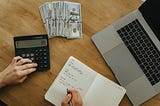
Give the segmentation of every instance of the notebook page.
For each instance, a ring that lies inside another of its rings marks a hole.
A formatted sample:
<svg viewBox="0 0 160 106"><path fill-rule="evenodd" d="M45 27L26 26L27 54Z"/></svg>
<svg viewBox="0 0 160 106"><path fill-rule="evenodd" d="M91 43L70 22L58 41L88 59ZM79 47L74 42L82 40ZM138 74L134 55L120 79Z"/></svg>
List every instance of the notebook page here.
<svg viewBox="0 0 160 106"><path fill-rule="evenodd" d="M98 74L95 80L85 96L83 102L84 102L84 106L118 106L126 91L124 88L115 83L99 74Z"/></svg>
<svg viewBox="0 0 160 106"><path fill-rule="evenodd" d="M47 92L45 96L46 99L52 103L58 106L60 106L60 104L63 98L65 97L66 93L66 89L75 89L79 91L83 99L84 96L87 92L89 88L92 84L97 74L97 73L93 71L89 71L92 70L87 66L82 63L73 57L70 57L62 69L58 76L53 83Z"/></svg>

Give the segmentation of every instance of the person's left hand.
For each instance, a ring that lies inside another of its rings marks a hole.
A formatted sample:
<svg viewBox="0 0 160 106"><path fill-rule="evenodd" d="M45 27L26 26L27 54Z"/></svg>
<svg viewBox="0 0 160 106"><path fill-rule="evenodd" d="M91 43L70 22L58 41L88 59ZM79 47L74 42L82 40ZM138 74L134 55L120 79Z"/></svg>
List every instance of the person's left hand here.
<svg viewBox="0 0 160 106"><path fill-rule="evenodd" d="M7 85L21 83L27 78L27 75L37 70L36 69L35 67L38 65L35 63L31 63L32 61L28 59L23 59L22 57L18 56L16 57L14 57L12 61L4 71L0 72L0 88L5 86Z"/></svg>

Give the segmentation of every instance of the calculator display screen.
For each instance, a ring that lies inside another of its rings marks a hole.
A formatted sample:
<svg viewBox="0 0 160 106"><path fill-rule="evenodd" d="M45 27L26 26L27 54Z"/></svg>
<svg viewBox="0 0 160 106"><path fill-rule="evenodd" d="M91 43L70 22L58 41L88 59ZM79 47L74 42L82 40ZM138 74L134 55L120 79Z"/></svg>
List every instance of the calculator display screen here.
<svg viewBox="0 0 160 106"><path fill-rule="evenodd" d="M47 40L45 39L39 39L37 40L26 40L20 41L16 41L16 48L25 48L36 47L43 46L47 46Z"/></svg>

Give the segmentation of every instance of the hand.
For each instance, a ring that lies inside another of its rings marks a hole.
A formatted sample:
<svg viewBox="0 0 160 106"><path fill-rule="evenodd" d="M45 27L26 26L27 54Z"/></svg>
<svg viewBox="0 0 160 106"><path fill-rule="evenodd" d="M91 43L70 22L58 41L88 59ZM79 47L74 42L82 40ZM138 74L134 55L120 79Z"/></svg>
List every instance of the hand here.
<svg viewBox="0 0 160 106"><path fill-rule="evenodd" d="M4 71L0 72L0 88L3 87L7 85L21 83L27 78L27 75L35 71L36 69L37 68L33 68L37 66L37 64L35 63L31 63L32 61L28 59L23 59L22 57L18 56L16 57L14 57L12 61Z"/></svg>
<svg viewBox="0 0 160 106"><path fill-rule="evenodd" d="M63 100L61 104L61 106L69 106L69 102L71 99L72 105L73 106L82 106L83 104L82 99L78 91L74 90L68 90L69 94L67 94L65 98Z"/></svg>

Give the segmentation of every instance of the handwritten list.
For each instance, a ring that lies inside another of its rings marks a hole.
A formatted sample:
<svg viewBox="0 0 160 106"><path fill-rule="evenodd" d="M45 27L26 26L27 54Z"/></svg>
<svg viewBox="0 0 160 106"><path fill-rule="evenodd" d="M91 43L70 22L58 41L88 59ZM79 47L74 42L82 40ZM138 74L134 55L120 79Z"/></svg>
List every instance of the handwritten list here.
<svg viewBox="0 0 160 106"><path fill-rule="evenodd" d="M78 64L75 60L71 58L68 62L67 60L67 62L58 76L55 82L55 85L64 89L64 90L69 89L74 89L78 90L81 94L81 96L84 96L88 90L94 80L96 76L96 74L94 73L90 73L90 69L87 67L86 67L82 64Z"/></svg>
<svg viewBox="0 0 160 106"><path fill-rule="evenodd" d="M75 89L79 91L81 96L83 100L84 106L118 106L120 102L126 91L123 87L120 86L94 71L94 70L90 68L77 59L71 56L65 64L63 68L61 70L59 74L55 80L52 84L49 89L45 95L45 99L49 101L57 106L60 106L62 101L66 95L67 94L66 89Z"/></svg>

